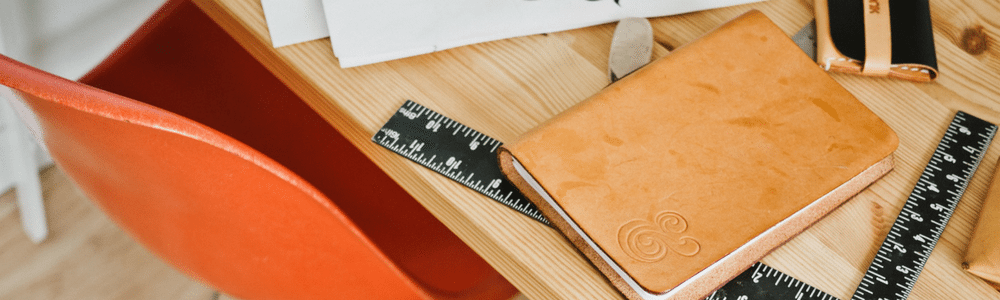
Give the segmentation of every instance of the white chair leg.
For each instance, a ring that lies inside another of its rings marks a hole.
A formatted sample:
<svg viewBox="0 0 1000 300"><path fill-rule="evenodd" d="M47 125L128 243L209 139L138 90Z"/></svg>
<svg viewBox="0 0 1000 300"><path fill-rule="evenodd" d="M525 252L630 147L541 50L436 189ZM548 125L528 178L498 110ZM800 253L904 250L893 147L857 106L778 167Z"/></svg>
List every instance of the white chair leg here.
<svg viewBox="0 0 1000 300"><path fill-rule="evenodd" d="M20 122L12 121L15 117L4 100L0 109L0 120L8 120L7 127L6 140L0 143L6 143L10 151L9 155L12 179L17 195L17 203L21 217L22 226L29 238L35 243L39 243L47 237L48 231L35 153L37 147L32 139L27 136L26 130Z"/></svg>
<svg viewBox="0 0 1000 300"><path fill-rule="evenodd" d="M12 182L17 194L17 203L21 216L22 226L30 239L35 243L39 243L47 237L48 232L38 172L38 161L36 157L37 150L43 148L37 145L30 136L24 125L17 121L15 115L7 101L16 101L14 94L7 88L0 86L0 123L0 127L6 127L7 134L5 139L0 134L0 144L6 145L10 152L7 158L11 168L10 173ZM0 22L0 27L6 30L0 30L0 52L10 56L23 58L29 52L31 42L26 35L24 17L17 14L25 12L26 5L25 1L0 1ZM0 159L5 159L1 154Z"/></svg>
<svg viewBox="0 0 1000 300"><path fill-rule="evenodd" d="M17 201L21 217L22 226L29 238L35 243L40 243L47 237L48 231L38 171L34 155L34 149L33 145L24 143L25 139L21 138L22 147L15 147L14 158L13 165L15 169L15 187L17 194ZM15 134L11 134L11 136L23 134L20 130L15 130Z"/></svg>

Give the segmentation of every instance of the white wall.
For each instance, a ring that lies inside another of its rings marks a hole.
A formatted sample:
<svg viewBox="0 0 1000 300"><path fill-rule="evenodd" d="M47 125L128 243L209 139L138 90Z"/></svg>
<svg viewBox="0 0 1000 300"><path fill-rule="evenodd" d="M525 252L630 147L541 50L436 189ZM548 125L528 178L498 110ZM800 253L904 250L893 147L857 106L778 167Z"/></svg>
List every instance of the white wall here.
<svg viewBox="0 0 1000 300"><path fill-rule="evenodd" d="M8 56L54 74L71 79L77 79L99 63L139 27L166 0L0 0L0 25L5 29L0 33L6 41Z"/></svg>
<svg viewBox="0 0 1000 300"><path fill-rule="evenodd" d="M129 36L157 9L163 4L164 0L1 0L5 1L23 1L30 12L33 38L33 46L35 53L36 67L70 79L77 79L95 66L109 54Z"/></svg>

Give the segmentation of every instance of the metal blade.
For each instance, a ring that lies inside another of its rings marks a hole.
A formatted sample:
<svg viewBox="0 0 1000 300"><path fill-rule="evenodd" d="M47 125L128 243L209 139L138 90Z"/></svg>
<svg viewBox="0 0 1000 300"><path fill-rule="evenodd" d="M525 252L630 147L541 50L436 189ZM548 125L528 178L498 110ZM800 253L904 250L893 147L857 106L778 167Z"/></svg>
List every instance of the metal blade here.
<svg viewBox="0 0 1000 300"><path fill-rule="evenodd" d="M817 43L816 30L815 19L802 28L795 34L791 38L812 60L816 61L816 53Z"/></svg>
<svg viewBox="0 0 1000 300"><path fill-rule="evenodd" d="M611 44L608 67L609 76L612 83L635 71L649 62L652 54L653 34L650 23L644 18L629 18L620 20L615 30Z"/></svg>

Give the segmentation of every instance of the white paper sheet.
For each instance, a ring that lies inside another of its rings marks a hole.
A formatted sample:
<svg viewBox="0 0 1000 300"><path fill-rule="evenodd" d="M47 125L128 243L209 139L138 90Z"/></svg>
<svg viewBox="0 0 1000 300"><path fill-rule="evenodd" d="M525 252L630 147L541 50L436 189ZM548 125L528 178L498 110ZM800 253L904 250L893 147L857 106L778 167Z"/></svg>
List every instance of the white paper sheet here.
<svg viewBox="0 0 1000 300"><path fill-rule="evenodd" d="M262 0L262 5L273 46L275 48L288 45L323 38L329 36L325 17L323 13L322 0Z"/></svg>
<svg viewBox="0 0 1000 300"><path fill-rule="evenodd" d="M449 0L394 0L366 1L322 0L333 48L343 68L402 58L482 42L535 34L555 32L606 23L629 17L652 17L670 15L752 2L761 0L617 0L600 0L596 1L578 0L469 0L463 1Z"/></svg>

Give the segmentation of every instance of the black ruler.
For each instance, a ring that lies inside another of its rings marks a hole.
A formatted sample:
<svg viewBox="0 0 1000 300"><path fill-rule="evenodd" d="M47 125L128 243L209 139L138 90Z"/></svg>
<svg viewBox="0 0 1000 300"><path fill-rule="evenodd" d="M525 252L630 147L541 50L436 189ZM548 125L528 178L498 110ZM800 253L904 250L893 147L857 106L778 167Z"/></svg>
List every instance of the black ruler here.
<svg viewBox="0 0 1000 300"><path fill-rule="evenodd" d="M995 134L997 126L960 111L955 116L911 193L851 299L856 300L875 300L906 299L937 242Z"/></svg>
<svg viewBox="0 0 1000 300"><path fill-rule="evenodd" d="M906 204L852 300L905 299L989 144L997 127L963 112L958 112ZM496 157L496 150L502 143L408 99L373 137L372 141L419 164L475 190L544 224L550 224L533 203L527 200L501 172ZM714 300L786 299L807 300L831 300L836 298L779 271L758 262L705 299Z"/></svg>
<svg viewBox="0 0 1000 300"><path fill-rule="evenodd" d="M512 183L508 181L501 171L497 161L496 150L502 143L408 99L377 133L372 137L372 141L419 164L477 191L480 193L547 225L551 225L534 204L527 200Z"/></svg>
<svg viewBox="0 0 1000 300"><path fill-rule="evenodd" d="M706 298L706 300L740 300L763 299L822 300L836 300L838 299L816 288L785 274L762 263L758 262L742 273L718 290Z"/></svg>

